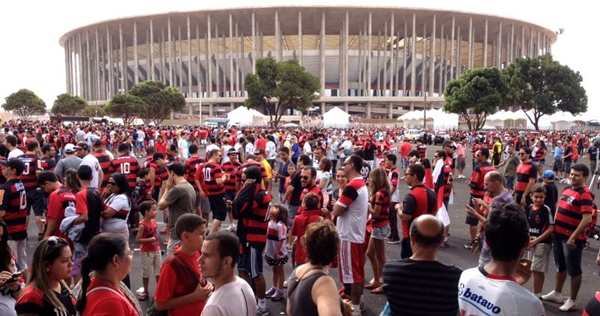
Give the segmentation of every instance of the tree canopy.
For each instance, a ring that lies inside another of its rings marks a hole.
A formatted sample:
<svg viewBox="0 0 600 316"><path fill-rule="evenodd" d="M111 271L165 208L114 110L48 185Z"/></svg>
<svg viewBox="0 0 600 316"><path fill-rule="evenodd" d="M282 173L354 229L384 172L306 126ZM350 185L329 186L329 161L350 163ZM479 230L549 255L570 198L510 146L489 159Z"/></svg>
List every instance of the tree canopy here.
<svg viewBox="0 0 600 316"><path fill-rule="evenodd" d="M126 126L132 123L135 119L144 115L148 110L148 106L141 98L131 94L116 94L112 99L104 108L104 112L105 111L113 116L122 117L124 125Z"/></svg>
<svg viewBox="0 0 600 316"><path fill-rule="evenodd" d="M137 84L131 89L130 94L139 98L147 105L147 110L143 112L140 116L143 119L152 122L158 127L162 121L168 118L173 111L181 111L184 107L186 103L184 96L177 88L167 86L161 82L157 81L145 81Z"/></svg>
<svg viewBox="0 0 600 316"><path fill-rule="evenodd" d="M560 64L549 55L543 55L536 58L519 58L513 63L509 65L505 71L508 78L510 101L520 106L536 129L539 130L539 120L544 115L551 115L559 111L569 112L575 115L587 111L587 97L585 89L581 86L582 76L568 67Z"/></svg>
<svg viewBox="0 0 600 316"><path fill-rule="evenodd" d="M488 115L493 114L506 102L506 95L508 87L505 77L499 69L495 67L483 67L465 70L459 78L450 81L447 86L444 95L445 101L442 108L445 112L457 114L466 120L469 130L479 130L484 126Z"/></svg>
<svg viewBox="0 0 600 316"><path fill-rule="evenodd" d="M264 107L269 115L272 126L277 126L286 110L293 109L301 111L305 111L312 106L312 102L318 99L319 95L316 93L320 87L320 83L318 78L305 70L297 60L291 60L279 62L270 57L257 60L256 70L256 74L247 74L245 78L245 86L248 93L248 97L245 102L246 107L251 108L255 108Z"/></svg>
<svg viewBox="0 0 600 316"><path fill-rule="evenodd" d="M92 117L102 117L106 115L106 113L103 107L101 107L94 105L88 105L83 109L82 114L83 116Z"/></svg>
<svg viewBox="0 0 600 316"><path fill-rule="evenodd" d="M29 121L32 116L38 114L44 114L46 111L46 107L45 102L34 93L30 90L26 89L21 89L5 98L5 102L2 106L3 109L7 111L13 111L13 113L17 115L24 121Z"/></svg>
<svg viewBox="0 0 600 316"><path fill-rule="evenodd" d="M59 94L53 104L51 111L54 115L61 114L67 116L72 116L81 115L83 110L87 105L87 101L82 98L78 96L74 96L67 93Z"/></svg>

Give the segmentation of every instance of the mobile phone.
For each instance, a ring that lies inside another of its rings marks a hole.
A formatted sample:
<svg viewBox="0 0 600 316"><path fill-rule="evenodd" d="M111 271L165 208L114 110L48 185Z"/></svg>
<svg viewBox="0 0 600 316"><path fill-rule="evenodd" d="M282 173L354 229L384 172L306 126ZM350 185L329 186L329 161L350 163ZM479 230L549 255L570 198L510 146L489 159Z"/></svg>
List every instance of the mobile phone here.
<svg viewBox="0 0 600 316"><path fill-rule="evenodd" d="M21 277L22 276L22 272L20 270L19 272L13 273L11 277L13 279L17 279Z"/></svg>

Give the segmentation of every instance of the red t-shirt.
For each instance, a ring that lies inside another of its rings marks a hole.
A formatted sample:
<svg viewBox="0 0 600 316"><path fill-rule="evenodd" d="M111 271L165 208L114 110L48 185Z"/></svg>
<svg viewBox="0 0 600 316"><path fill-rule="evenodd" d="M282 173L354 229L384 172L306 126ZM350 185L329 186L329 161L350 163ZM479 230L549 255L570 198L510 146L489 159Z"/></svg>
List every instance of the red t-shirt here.
<svg viewBox="0 0 600 316"><path fill-rule="evenodd" d="M134 316L139 316L134 306L121 290L102 280L92 277L90 285L87 290L87 298L86 307L82 315L83 316L105 315ZM110 291L105 289L99 289L91 293L89 292L97 287L108 287L114 291Z"/></svg>
<svg viewBox="0 0 600 316"><path fill-rule="evenodd" d="M295 217L293 223L290 235L295 236L299 238L305 234L307 226L312 223L321 220L323 212L320 209L318 210L306 210L300 214ZM295 255L295 260L297 264L303 264L307 262L307 256L304 248L299 241L297 244Z"/></svg>
<svg viewBox="0 0 600 316"><path fill-rule="evenodd" d="M68 189L64 187L60 186L59 188L51 193L48 198L48 209L47 218L56 220L56 225L52 234L57 237L61 237L67 240L71 240L67 236L60 231L60 227L61 223L65 216L65 209L68 207L76 208L76 199L75 195Z"/></svg>
<svg viewBox="0 0 600 316"><path fill-rule="evenodd" d="M157 225L156 221L152 218L149 222L144 218L139 224L139 229L144 231L143 232L142 238L147 239L145 238L150 238L155 237L156 239L155 243L141 243L140 252L153 252L160 251L160 247L159 240L157 232Z"/></svg>

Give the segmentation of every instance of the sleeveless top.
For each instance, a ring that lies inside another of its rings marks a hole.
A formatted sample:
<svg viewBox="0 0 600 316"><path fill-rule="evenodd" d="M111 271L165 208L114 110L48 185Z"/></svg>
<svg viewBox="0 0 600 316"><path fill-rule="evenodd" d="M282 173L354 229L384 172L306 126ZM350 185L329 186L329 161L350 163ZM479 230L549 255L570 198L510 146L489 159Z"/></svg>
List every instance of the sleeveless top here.
<svg viewBox="0 0 600 316"><path fill-rule="evenodd" d="M315 282L321 277L328 275L323 272L315 273L309 276L304 277L300 280L295 274L295 270L293 271L288 281L288 298L290 301L290 316L313 315L318 315L318 310L316 305L313 301L311 292ZM345 309L344 303L340 297L340 307L343 312Z"/></svg>

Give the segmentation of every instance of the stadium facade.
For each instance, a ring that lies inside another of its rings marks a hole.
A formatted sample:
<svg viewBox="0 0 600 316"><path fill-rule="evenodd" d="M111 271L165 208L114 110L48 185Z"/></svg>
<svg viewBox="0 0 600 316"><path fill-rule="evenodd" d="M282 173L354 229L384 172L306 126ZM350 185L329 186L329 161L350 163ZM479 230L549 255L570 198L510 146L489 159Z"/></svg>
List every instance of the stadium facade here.
<svg viewBox="0 0 600 316"><path fill-rule="evenodd" d="M197 115L200 107L203 114L213 115L242 105L245 97L244 78L246 74L255 72L257 59L270 56L278 60L296 59L309 71L321 79L320 98L315 104L323 112L336 105L352 114L393 118L412 109L439 107L443 101L443 91L448 82L470 68L485 66L505 67L518 57L551 53L551 46L558 38L554 31L528 22L502 17L465 12L395 7L284 6L278 7L255 7L179 12L124 18L96 23L70 31L61 37L60 42L65 51L67 92L81 96L93 104L103 104L114 95L128 91L137 83L146 80L158 80L180 89L184 94L188 104L183 114Z"/></svg>

